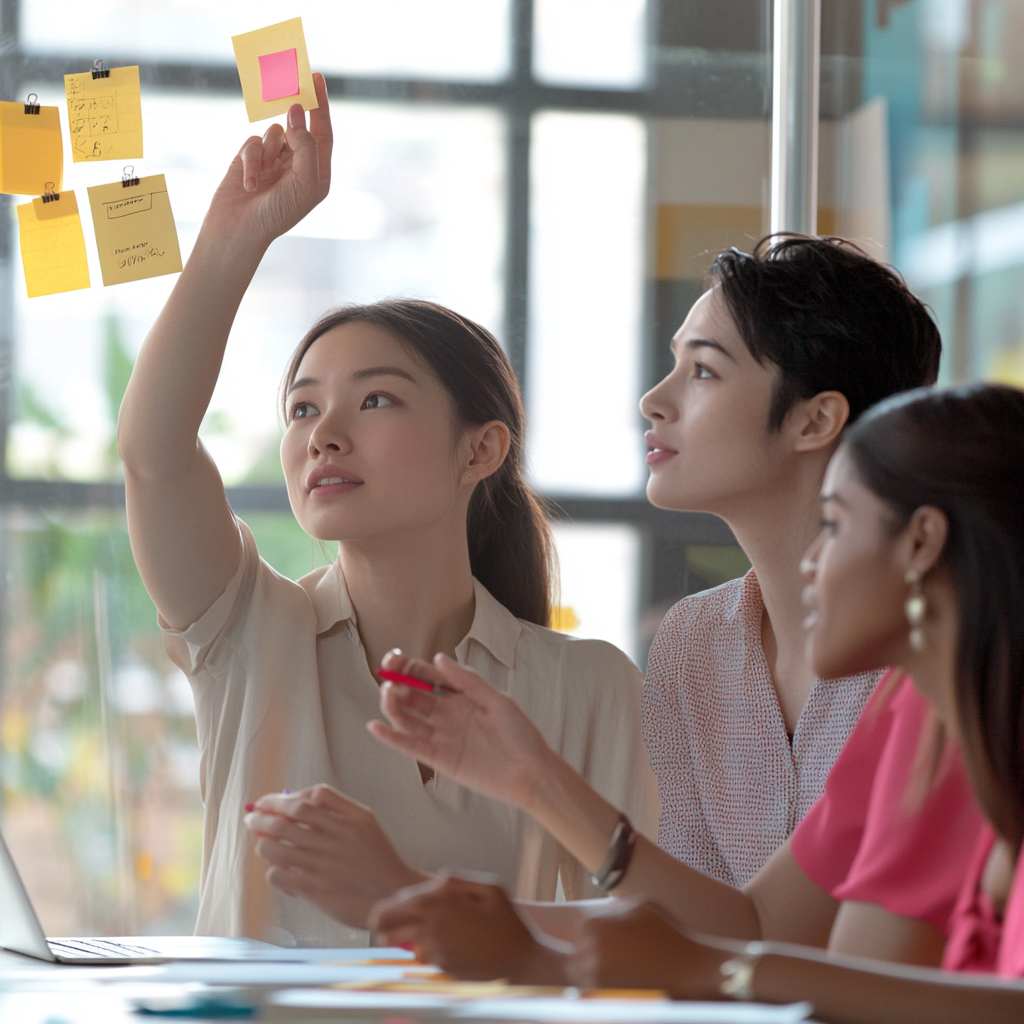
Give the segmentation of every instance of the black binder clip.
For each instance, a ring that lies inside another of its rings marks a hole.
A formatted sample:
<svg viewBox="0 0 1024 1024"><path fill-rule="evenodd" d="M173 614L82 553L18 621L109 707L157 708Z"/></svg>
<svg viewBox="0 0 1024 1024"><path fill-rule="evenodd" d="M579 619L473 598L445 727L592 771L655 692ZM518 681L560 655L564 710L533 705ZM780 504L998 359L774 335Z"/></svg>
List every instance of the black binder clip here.
<svg viewBox="0 0 1024 1024"><path fill-rule="evenodd" d="M124 168L122 178L122 187L126 188L140 185L140 180L134 173L134 165L129 165Z"/></svg>
<svg viewBox="0 0 1024 1024"><path fill-rule="evenodd" d="M60 193L55 191L55 183L51 181L45 183L44 192L41 198L44 204L55 202L60 200Z"/></svg>
<svg viewBox="0 0 1024 1024"><path fill-rule="evenodd" d="M110 77L110 69L106 62L100 59L93 60L91 72L93 80Z"/></svg>
<svg viewBox="0 0 1024 1024"><path fill-rule="evenodd" d="M27 95L24 107L24 113L27 115L40 115L40 106L38 102L38 95L34 92Z"/></svg>

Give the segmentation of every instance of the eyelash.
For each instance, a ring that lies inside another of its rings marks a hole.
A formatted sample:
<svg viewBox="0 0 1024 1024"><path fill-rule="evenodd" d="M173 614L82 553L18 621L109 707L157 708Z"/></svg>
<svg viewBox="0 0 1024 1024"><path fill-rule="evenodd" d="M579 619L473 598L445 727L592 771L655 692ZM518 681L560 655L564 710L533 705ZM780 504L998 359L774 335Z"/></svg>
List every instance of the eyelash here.
<svg viewBox="0 0 1024 1024"><path fill-rule="evenodd" d="M820 531L833 534L837 531L838 523L835 521L822 518L819 523Z"/></svg>
<svg viewBox="0 0 1024 1024"><path fill-rule="evenodd" d="M694 375L695 379L703 380L716 379L717 375L704 364L700 362L694 362ZM707 375L705 377L702 373Z"/></svg>
<svg viewBox="0 0 1024 1024"><path fill-rule="evenodd" d="M385 399L393 405L397 405L398 401L392 396L388 394L380 392L375 392L366 396L361 405L359 410L374 411L367 408L366 404L370 399L377 398L381 398ZM299 410L306 407L315 408L310 402L302 401L297 403L291 408L290 419L309 418L308 414L301 416L297 415Z"/></svg>

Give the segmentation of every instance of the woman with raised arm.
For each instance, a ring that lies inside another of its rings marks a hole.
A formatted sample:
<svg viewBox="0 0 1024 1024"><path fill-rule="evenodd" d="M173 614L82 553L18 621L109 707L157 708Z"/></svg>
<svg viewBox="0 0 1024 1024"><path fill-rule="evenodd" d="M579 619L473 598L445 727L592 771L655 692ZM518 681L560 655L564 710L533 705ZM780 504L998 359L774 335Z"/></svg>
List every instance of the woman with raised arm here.
<svg viewBox="0 0 1024 1024"><path fill-rule="evenodd" d="M281 458L290 504L299 524L313 537L342 542L337 560L295 582L278 575L261 559L250 529L230 510L218 471L197 435L216 383L235 313L267 248L328 195L333 137L325 82L316 75L317 110L290 109L287 122L245 142L212 200L192 255L141 351L121 408L117 441L124 464L130 537L139 572L158 610L170 655L189 677L195 695L205 812L203 875L197 931L252 936L288 944L339 945L358 940L372 902L446 864L492 872L523 899L553 899L559 883L570 898L593 892L583 868L529 819L380 749L363 728L378 705L378 683L372 670L392 646L423 653L440 650L481 671L528 714L542 734L609 799L626 804L652 835L657 823L657 795L639 731L640 675L624 654L605 642L573 639L549 630L551 540L545 518L522 476L523 409L512 369L493 335L463 316L431 303L401 299L327 313L301 340L284 376ZM324 864L334 872L329 892L321 885Z"/></svg>

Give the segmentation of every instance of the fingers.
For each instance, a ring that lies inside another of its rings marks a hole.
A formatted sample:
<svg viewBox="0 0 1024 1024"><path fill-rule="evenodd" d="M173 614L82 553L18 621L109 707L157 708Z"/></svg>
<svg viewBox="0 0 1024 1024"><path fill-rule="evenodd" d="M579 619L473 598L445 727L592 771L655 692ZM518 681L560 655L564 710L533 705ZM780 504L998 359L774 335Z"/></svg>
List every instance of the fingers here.
<svg viewBox="0 0 1024 1024"><path fill-rule="evenodd" d="M329 184L331 176L331 162L333 146L333 132L326 83L322 73L314 73L313 77L318 107L310 112L310 133L316 142L318 177L322 183Z"/></svg>
<svg viewBox="0 0 1024 1024"><path fill-rule="evenodd" d="M475 703L486 704L497 695L496 691L481 677L475 672L460 665L455 661L443 654L438 654L429 662L422 659L407 657L392 650L382 660L382 667L418 678L435 685L443 686L472 698Z"/></svg>
<svg viewBox="0 0 1024 1024"><path fill-rule="evenodd" d="M433 743L427 738L412 736L405 732L394 728L386 723L379 720L372 720L366 724L367 731L377 740L386 746L398 752L432 767Z"/></svg>
<svg viewBox="0 0 1024 1024"><path fill-rule="evenodd" d="M255 191L258 185L262 169L262 140L256 135L246 140L239 153L238 158L241 162L242 186L245 191Z"/></svg>
<svg viewBox="0 0 1024 1024"><path fill-rule="evenodd" d="M317 143L306 127L305 110L298 104L293 104L289 109L287 115L286 142L292 153L292 170L305 187L311 188L318 192L326 193L326 182L321 180L318 162Z"/></svg>
<svg viewBox="0 0 1024 1024"><path fill-rule="evenodd" d="M271 167L282 153L286 140L284 128L280 124L275 122L268 129L264 135L262 161L264 169Z"/></svg>

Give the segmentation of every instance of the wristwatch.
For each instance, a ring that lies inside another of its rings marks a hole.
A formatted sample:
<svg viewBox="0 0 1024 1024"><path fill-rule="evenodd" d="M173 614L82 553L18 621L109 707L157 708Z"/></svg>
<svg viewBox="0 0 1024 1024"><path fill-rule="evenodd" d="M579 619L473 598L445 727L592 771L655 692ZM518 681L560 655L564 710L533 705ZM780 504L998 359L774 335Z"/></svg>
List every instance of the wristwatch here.
<svg viewBox="0 0 1024 1024"><path fill-rule="evenodd" d="M593 883L604 892L611 892L623 879L631 861L636 842L636 834L629 820L624 814L620 814L610 839L607 853L604 861L596 873L591 876Z"/></svg>

